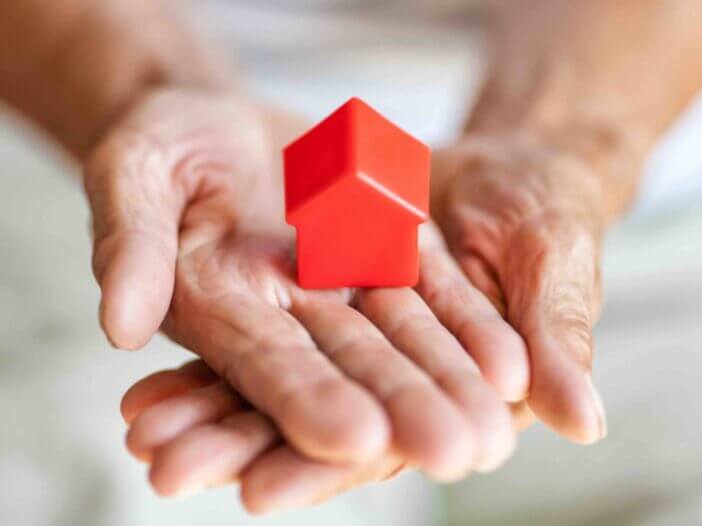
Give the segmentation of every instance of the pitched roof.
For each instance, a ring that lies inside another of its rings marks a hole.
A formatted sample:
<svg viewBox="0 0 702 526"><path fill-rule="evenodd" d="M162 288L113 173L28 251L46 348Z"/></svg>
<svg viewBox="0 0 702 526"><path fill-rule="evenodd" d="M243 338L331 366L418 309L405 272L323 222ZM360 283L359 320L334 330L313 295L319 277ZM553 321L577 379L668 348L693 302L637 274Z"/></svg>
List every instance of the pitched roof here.
<svg viewBox="0 0 702 526"><path fill-rule="evenodd" d="M428 213L430 151L428 147L396 126L358 98L352 98L321 122L284 149L286 209L289 222L303 206L308 205L329 186L346 177L352 177L384 194L420 221L424 221Z"/></svg>

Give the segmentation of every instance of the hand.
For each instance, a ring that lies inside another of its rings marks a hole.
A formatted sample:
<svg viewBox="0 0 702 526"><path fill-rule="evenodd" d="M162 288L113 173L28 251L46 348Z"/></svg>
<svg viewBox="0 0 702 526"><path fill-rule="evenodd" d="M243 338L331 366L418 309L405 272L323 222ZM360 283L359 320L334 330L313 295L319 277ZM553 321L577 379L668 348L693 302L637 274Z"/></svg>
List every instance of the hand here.
<svg viewBox="0 0 702 526"><path fill-rule="evenodd" d="M243 505L251 512L272 512L316 504L362 484L388 479L407 467L406 461L390 451L371 461L359 464L330 464L306 458L285 442L269 419L250 407L201 361L194 361L176 369L155 373L136 383L124 396L121 409L124 419L131 427L130 450L138 458L147 457L151 465L150 481L161 496L182 496L206 489L240 482ZM168 438L163 438L166 427Z"/></svg>
<svg viewBox="0 0 702 526"><path fill-rule="evenodd" d="M130 451L139 458L147 456L151 467L149 477L154 488L161 496L179 496L192 494L206 488L213 488L240 482L242 502L248 510L255 513L278 511L315 504L360 484L388 478L404 466L400 458L389 454L362 464L330 464L306 458L285 442L269 419L249 406L201 361L187 363L179 369L158 372L143 379L129 389L122 400L122 415L130 426ZM170 432L164 437L166 428Z"/></svg>
<svg viewBox="0 0 702 526"><path fill-rule="evenodd" d="M488 296L525 340L529 351L532 374L528 405L546 424L576 442L591 443L606 435L606 426L602 402L591 381L592 331L601 303L599 260L604 220L604 198L597 169L580 156L566 154L561 150L528 144L513 139L476 136L435 156L437 189L433 194L432 210L458 263L470 281Z"/></svg>
<svg viewBox="0 0 702 526"><path fill-rule="evenodd" d="M310 458L336 462L367 462L393 447L402 458L444 481L461 477L471 468L486 470L500 464L512 450L514 437L507 408L481 376L471 356L507 400L523 398L529 378L524 343L486 299L462 274L431 227L424 234L419 293L409 289L379 289L352 294L348 291L309 292L296 287L291 268L293 237L282 221L282 190L278 161L282 133L269 114L230 96L165 91L142 101L105 140L88 164L85 181L93 212L95 233L94 270L102 290L101 325L116 347L140 348L161 325L169 336L193 351L258 409L270 417L291 444ZM142 451L153 451L180 430L163 421L163 435ZM127 438L130 444L141 441L136 424ZM346 303L353 296L354 309Z"/></svg>

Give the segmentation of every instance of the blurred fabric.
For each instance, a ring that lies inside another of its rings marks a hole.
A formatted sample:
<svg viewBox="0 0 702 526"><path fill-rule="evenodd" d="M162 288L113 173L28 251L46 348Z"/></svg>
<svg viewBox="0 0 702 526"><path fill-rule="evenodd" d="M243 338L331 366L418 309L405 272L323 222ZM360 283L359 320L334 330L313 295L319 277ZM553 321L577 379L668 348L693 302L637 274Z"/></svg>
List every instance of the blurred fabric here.
<svg viewBox="0 0 702 526"><path fill-rule="evenodd" d="M697 419L702 332L702 163L698 145L702 134L702 102L690 111L651 158L641 201L634 213L612 232L607 242L604 271L607 300L597 335L596 377L609 412L609 438L591 448L575 447L538 425L524 434L515 458L496 474L475 477L453 487L437 487L413 472L386 483L367 487L314 509L258 519L246 518L231 487L178 501L159 500L147 487L145 468L126 454L121 438L125 429L117 411L121 394L133 381L154 370L183 362L189 355L159 337L144 351L130 354L109 349L96 323L98 292L91 275L87 209L73 167L30 128L8 112L0 114L0 366L0 524L30 526L135 526L208 524L413 526L418 525L681 525L702 523L702 428ZM414 134L435 145L449 139L460 127L481 74L480 36L473 16L425 8L392 10L394 2L324 2L324 7L301 1L307 8L263 8L259 2L219 2L198 13L201 27L226 48L251 75L250 87L263 96L289 106L312 118L320 118L352 95L360 96Z"/></svg>

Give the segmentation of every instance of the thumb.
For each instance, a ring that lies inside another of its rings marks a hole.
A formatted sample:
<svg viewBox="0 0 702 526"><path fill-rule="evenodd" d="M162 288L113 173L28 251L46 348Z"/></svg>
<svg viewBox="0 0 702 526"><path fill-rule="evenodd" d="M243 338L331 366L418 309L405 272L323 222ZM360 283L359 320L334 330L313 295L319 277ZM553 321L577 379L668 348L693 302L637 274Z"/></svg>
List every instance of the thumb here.
<svg viewBox="0 0 702 526"><path fill-rule="evenodd" d="M525 339L530 354L532 377L529 406L544 423L574 441L581 443L593 443L606 435L605 415L601 399L591 380L591 369L593 350L592 327L600 304L600 280L598 267L599 249L598 237L576 220L556 215L547 215L528 222L515 234L505 260L503 282L508 308L508 318Z"/></svg>
<svg viewBox="0 0 702 526"><path fill-rule="evenodd" d="M168 310L173 292L175 267L178 244L178 223L184 204L183 191L172 182L172 163L159 146L135 136L134 132L122 135L117 133L100 146L86 165L84 183L92 212L94 240L93 255L93 270L101 290L100 323L110 342L118 348L137 349L143 347L159 328Z"/></svg>

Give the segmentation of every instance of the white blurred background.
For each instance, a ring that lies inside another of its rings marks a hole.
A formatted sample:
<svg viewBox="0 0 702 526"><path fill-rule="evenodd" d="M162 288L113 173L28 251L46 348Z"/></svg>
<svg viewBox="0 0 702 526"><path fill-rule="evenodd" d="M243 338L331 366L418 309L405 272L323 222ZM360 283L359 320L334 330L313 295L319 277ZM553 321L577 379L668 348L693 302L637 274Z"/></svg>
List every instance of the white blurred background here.
<svg viewBox="0 0 702 526"><path fill-rule="evenodd" d="M78 170L57 156L46 142L9 112L0 113L0 501L0 525L142 526L208 524L409 526L420 525L677 525L702 524L702 429L699 406L702 325L702 100L689 111L650 159L638 209L609 235L604 266L606 305L597 333L595 376L608 408L609 438L590 449L571 445L538 425L523 435L515 458L499 472L449 487L433 486L414 473L361 490L314 509L276 517L247 519L231 487L179 501L159 500L147 486L144 468L126 454L121 439L124 429L117 409L121 394L133 381L151 371L182 362L188 355L159 338L141 353L121 353L108 347L96 323L98 292L91 275L87 211L79 184L70 176ZM435 145L456 134L481 76L481 40L475 18L442 2L395 14L392 2L299 2L263 8L260 2L218 2L198 11L198 21L250 74L251 89L268 98L286 104L313 118L320 118L352 95L360 96L412 133Z"/></svg>

